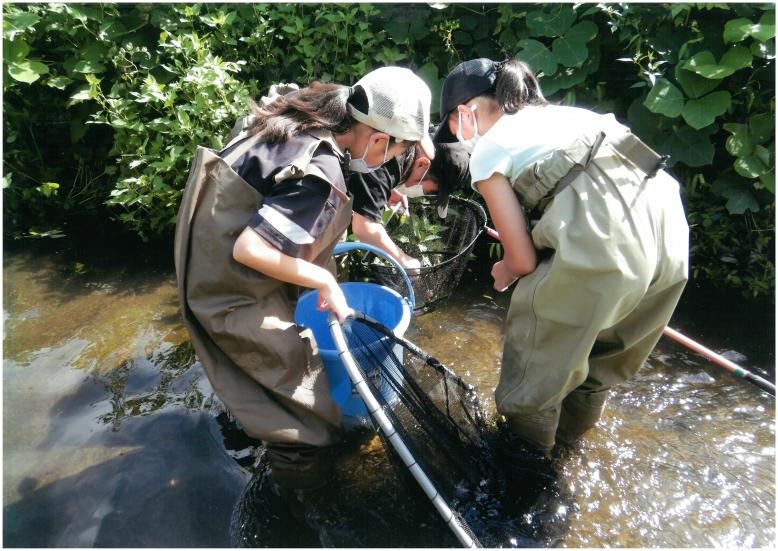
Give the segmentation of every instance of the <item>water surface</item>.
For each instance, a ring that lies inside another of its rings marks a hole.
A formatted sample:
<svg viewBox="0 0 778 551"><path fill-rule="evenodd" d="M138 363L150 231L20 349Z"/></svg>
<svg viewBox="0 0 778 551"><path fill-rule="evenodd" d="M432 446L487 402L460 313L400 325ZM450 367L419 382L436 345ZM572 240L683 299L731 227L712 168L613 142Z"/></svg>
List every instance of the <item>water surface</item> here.
<svg viewBox="0 0 778 551"><path fill-rule="evenodd" d="M5 546L150 546L159 547L247 545L373 547L452 546L457 543L422 501L396 478L378 439L370 434L354 434L343 446L335 483L308 501L309 531L299 530L262 476L262 449L243 436L222 408L193 353L178 315L174 279L170 265L112 255L99 257L31 249L5 252L3 280L4 339L3 344L3 537ZM516 518L495 520L515 529L515 537L487 544L577 547L769 547L775 543L775 411L773 398L664 338L637 377L613 392L601 423L578 444L554 457L555 482L539 490L527 487L528 500ZM499 375L502 326L509 297L492 292L485 278L471 276L450 300L414 320L407 336L477 387L488 410ZM674 318L674 325L734 360L772 378L774 351L772 319L748 330L753 315L696 295L692 289Z"/></svg>

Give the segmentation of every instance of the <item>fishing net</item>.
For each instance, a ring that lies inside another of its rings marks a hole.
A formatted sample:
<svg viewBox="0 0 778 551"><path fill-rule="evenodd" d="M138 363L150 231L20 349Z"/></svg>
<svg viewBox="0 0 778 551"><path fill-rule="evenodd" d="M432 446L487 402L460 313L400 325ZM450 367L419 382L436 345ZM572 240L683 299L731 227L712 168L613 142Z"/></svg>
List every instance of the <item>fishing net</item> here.
<svg viewBox="0 0 778 551"><path fill-rule="evenodd" d="M397 337L382 325L361 319L344 322L342 329L350 353L364 374L380 365L380 376L372 375L364 379L405 445L476 544L488 530L489 519L493 518L501 508L500 496L505 486L505 477L492 451L487 422L476 390L439 362L408 341ZM385 441L385 446L399 475L406 479L408 488L419 487L412 481L408 468L393 448ZM382 440L388 437L381 432Z"/></svg>
<svg viewBox="0 0 778 551"><path fill-rule="evenodd" d="M447 216L443 219L438 216L435 197L423 196L410 201L407 215L398 214L391 217L386 225L387 233L404 252L421 261L422 267L417 271L409 272L416 299L415 310L422 312L430 310L437 302L450 296L459 283L476 240L485 226L487 218L483 207L474 201L454 196L450 198ZM405 284L402 277L395 268L380 260L353 255L361 265L354 271L361 272L381 284L405 294Z"/></svg>

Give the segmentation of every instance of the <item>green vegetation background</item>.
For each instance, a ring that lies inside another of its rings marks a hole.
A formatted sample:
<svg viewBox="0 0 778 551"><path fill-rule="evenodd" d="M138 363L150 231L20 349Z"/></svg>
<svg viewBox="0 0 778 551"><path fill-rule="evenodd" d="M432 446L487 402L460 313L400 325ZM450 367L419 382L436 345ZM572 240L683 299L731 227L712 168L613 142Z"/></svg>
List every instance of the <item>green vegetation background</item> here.
<svg viewBox="0 0 778 551"><path fill-rule="evenodd" d="M681 181L692 234L692 264L695 278L757 298L774 296L775 60L775 17L774 4L220 4L3 4L3 206L5 239L53 238L81 230L100 232L119 225L144 240L171 240L180 195L197 144L219 148L235 119L246 112L246 100L264 95L271 83L322 80L351 84L375 66L397 64L414 68L433 89L433 112L443 77L460 61L475 57L519 57L537 69L546 96L553 101L613 113L656 150L671 156L670 169Z"/></svg>

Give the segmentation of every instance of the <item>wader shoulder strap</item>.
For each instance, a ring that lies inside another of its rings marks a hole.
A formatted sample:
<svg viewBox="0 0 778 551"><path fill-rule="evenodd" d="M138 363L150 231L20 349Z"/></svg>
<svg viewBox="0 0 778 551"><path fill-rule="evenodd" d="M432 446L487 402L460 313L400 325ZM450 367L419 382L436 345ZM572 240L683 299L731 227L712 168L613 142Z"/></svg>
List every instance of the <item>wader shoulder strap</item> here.
<svg viewBox="0 0 778 551"><path fill-rule="evenodd" d="M633 164L640 170L645 173L647 178L653 178L659 170L665 169L669 156L659 154L649 147L636 136L630 132L626 132L621 135L609 138L609 143L613 149Z"/></svg>
<svg viewBox="0 0 778 551"><path fill-rule="evenodd" d="M286 167L276 174L275 179L276 183L289 179L299 179L309 175L314 176L328 183L334 192L343 202L347 202L349 199L348 195L338 188L324 172L318 167L311 163L314 153L322 142L328 142L328 140L323 139L319 139L311 143L301 155L291 161Z"/></svg>
<svg viewBox="0 0 778 551"><path fill-rule="evenodd" d="M647 179L653 178L659 170L665 169L668 156L660 155L654 151L633 134L629 132L625 132L616 136L608 138L608 144L620 155L629 161L645 174ZM559 181L551 193L542 199L530 214L531 218L539 217L552 197L558 195L576 179L580 173L585 171L593 160L606 137L605 132L601 131L597 135L586 157L572 167Z"/></svg>
<svg viewBox="0 0 778 551"><path fill-rule="evenodd" d="M243 155L253 146L259 141L259 134L248 137L242 135L242 132L226 146L222 151L224 151L232 145L242 140L244 141L231 152L227 156L223 157L224 162L231 167L233 163Z"/></svg>
<svg viewBox="0 0 778 551"><path fill-rule="evenodd" d="M254 115L247 115L237 120L226 139L227 143L223 149L226 149L238 141L248 136L247 131L255 119Z"/></svg>
<svg viewBox="0 0 778 551"><path fill-rule="evenodd" d="M605 138L605 133L601 131L597 135L586 157L580 162L575 164L558 182L553 191L553 196L559 195L572 181L576 179L578 175L586 170L597 153Z"/></svg>

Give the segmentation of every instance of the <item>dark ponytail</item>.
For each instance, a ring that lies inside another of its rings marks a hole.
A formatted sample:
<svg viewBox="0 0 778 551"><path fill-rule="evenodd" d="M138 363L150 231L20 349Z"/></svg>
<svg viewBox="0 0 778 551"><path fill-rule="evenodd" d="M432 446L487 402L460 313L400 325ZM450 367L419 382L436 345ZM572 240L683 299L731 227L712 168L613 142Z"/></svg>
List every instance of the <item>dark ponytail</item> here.
<svg viewBox="0 0 778 551"><path fill-rule="evenodd" d="M512 115L527 105L544 105L548 103L544 97L540 86L532 70L526 63L513 59L496 63L498 71L494 89L495 99L504 112Z"/></svg>
<svg viewBox="0 0 778 551"><path fill-rule="evenodd" d="M356 122L347 111L347 103L352 89L345 86L319 82L313 82L307 87L293 93L279 97L264 109L251 101L250 107L255 119L249 130L250 135L260 134L263 142L276 143L288 141L291 137L300 133L313 130L326 130L336 134L346 133Z"/></svg>

